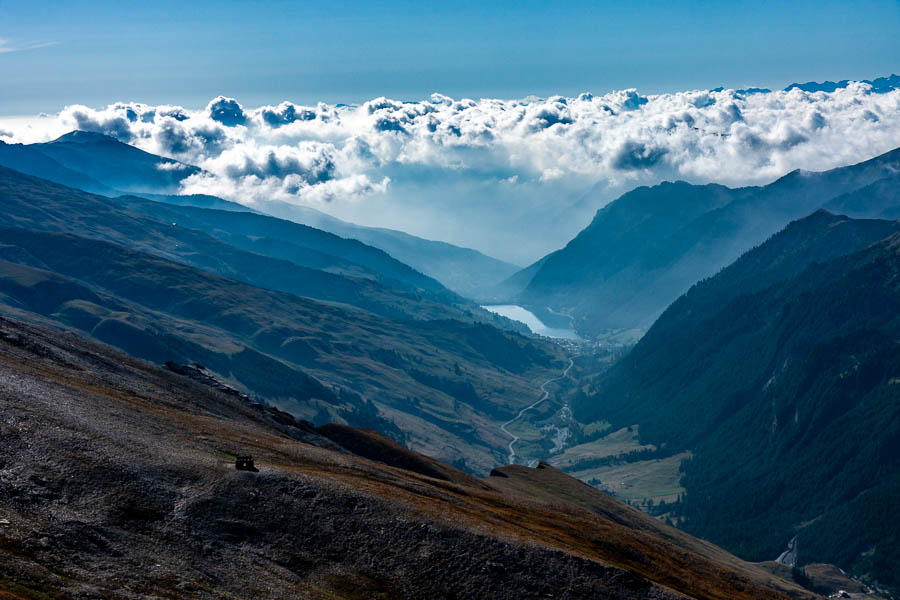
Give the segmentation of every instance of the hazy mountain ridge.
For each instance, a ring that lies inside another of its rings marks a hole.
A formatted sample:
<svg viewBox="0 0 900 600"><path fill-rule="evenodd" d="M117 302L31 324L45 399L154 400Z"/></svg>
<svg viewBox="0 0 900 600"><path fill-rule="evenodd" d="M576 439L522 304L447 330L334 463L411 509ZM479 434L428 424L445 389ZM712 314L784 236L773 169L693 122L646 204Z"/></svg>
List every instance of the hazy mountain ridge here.
<svg viewBox="0 0 900 600"><path fill-rule="evenodd" d="M563 249L549 255L515 300L526 305L547 306L573 316L578 331L591 336L624 330L646 330L667 305L696 282L715 273L794 219L799 218L841 196L886 179L884 202L889 202L890 181L900 167L900 148L859 164L820 173L793 172L766 186L733 189L713 184L700 186L679 182L635 189L600 210L590 225ZM885 207L872 206L876 215L884 214ZM870 216L861 204L857 216Z"/></svg>
<svg viewBox="0 0 900 600"><path fill-rule="evenodd" d="M148 153L103 134L84 131L74 131L51 142L29 145L0 143L0 165L34 176L79 189L108 196L135 194L169 204L245 212L259 212L239 204L206 195L178 195L180 182L186 177L202 172L197 167ZM442 242L427 240L399 231L361 226L346 222L311 208L271 200L264 208L266 212L275 216L369 244L441 282L447 287L466 297L478 298L485 288L504 279L516 271L519 267L487 256L477 251Z"/></svg>
<svg viewBox="0 0 900 600"><path fill-rule="evenodd" d="M446 294L448 303L453 301L452 294L435 280L422 274L378 249L353 239L346 239L318 229L265 215L191 207L185 207L150 201L135 197L121 197L116 199L129 208L165 222L177 223L181 226L201 231L237 247L276 258L284 259L311 268L358 276L380 278L392 287L424 290ZM456 303L463 304L463 298L455 298Z"/></svg>
<svg viewBox="0 0 900 600"><path fill-rule="evenodd" d="M452 294L434 282L429 285L433 290L397 285L388 279L384 284L371 277L350 277L307 267L288 260L267 256L228 244L202 232L179 226L171 221L162 221L127 208L122 202L64 187L0 167L0 188L5 208L0 217L0 225L66 232L108 240L263 287L330 301L343 302L386 316L401 318L454 318L501 323L500 319ZM396 271L415 272L389 259L380 264ZM358 251L358 244L344 240L333 240L336 247ZM223 213L251 219L256 215L236 213Z"/></svg>
<svg viewBox="0 0 900 600"><path fill-rule="evenodd" d="M900 226L896 221L855 220L821 211L794 223L710 279L700 282L670 306L632 351L599 380L591 394L577 398L574 408L582 421L607 420L618 426L639 423L642 441L674 450L690 449L695 457L683 464L686 498L680 507L686 530L716 542L744 557L756 560L773 559L797 533L800 563L831 562L897 587L896 564L900 543L888 499L896 496L900 455L896 384L900 304L898 241Z"/></svg>
<svg viewBox="0 0 900 600"><path fill-rule="evenodd" d="M839 196L828 202L825 206L826 210L858 218L866 217L884 219L895 219L900 218L900 174L894 174L850 193Z"/></svg>
<svg viewBox="0 0 900 600"><path fill-rule="evenodd" d="M308 207L272 202L265 209L276 216L324 230L343 237L356 239L381 249L397 259L436 279L455 292L478 301L485 299L485 291L520 270L518 266L499 260L472 249L460 247L444 242L429 240L399 231L381 228L362 226L340 220Z"/></svg>
<svg viewBox="0 0 900 600"><path fill-rule="evenodd" d="M52 141L31 146L67 168L84 174L115 190L122 192L139 193L175 194L179 192L180 184L184 178L202 172L199 168L179 161L160 157L123 143L103 134L76 130Z"/></svg>
<svg viewBox="0 0 900 600"><path fill-rule="evenodd" d="M184 194L180 195L172 194L163 194L141 193L140 197L150 200L181 206L220 210L224 210L262 214L244 205L229 201L213 196L198 194Z"/></svg>

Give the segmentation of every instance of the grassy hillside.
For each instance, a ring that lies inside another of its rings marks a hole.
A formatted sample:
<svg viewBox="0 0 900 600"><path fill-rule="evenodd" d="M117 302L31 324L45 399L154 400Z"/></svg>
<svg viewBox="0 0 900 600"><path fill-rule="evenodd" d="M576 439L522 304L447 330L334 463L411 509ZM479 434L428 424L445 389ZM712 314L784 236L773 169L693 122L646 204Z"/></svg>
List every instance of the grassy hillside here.
<svg viewBox="0 0 900 600"><path fill-rule="evenodd" d="M537 382L565 365L557 346L506 332L485 324L447 320L425 322L387 319L345 305L329 304L249 285L107 242L65 234L8 229L0 232L0 289L5 311L71 327L142 358L156 362L199 362L228 381L295 414L319 422L338 419L383 430L396 422L412 447L475 471L485 472L502 459L506 437L496 427L538 395Z"/></svg>
<svg viewBox="0 0 900 600"><path fill-rule="evenodd" d="M599 511L575 498L536 497L527 490L531 474L516 475L519 489L499 489L391 445L377 434L330 427L317 429L229 393L72 336L0 318L0 437L4 450L0 465L4 491L0 499L0 595L15 598L233 598L390 599L487 597L502 600L541 597L670 600L687 597L709 600L785 599L801 590L696 539L642 520L640 514L608 498L592 499ZM252 455L259 472L236 472L233 463L238 455ZM341 443L377 456L376 461L351 454ZM579 483L562 476L552 486L563 490ZM440 469L436 477L419 472L424 464Z"/></svg>

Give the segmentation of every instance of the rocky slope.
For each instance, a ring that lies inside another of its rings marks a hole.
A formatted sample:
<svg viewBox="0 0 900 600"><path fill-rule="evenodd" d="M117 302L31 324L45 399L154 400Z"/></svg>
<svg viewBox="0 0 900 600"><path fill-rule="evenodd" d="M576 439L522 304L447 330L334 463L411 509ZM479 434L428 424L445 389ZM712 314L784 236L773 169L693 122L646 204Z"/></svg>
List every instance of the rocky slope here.
<svg viewBox="0 0 900 600"><path fill-rule="evenodd" d="M405 453L371 432L361 434L370 450L384 444L394 450L377 450L387 463L362 458L339 444L353 445L354 433L320 430L183 375L144 363L73 335L0 318L0 535L0 596L12 598L482 598L515 599L545 597L626 599L724 598L783 598L803 592L776 577L762 586L740 561L724 564L575 505L532 498L513 490L497 491L447 466L438 478L388 464ZM234 471L235 455L253 455L259 473Z"/></svg>

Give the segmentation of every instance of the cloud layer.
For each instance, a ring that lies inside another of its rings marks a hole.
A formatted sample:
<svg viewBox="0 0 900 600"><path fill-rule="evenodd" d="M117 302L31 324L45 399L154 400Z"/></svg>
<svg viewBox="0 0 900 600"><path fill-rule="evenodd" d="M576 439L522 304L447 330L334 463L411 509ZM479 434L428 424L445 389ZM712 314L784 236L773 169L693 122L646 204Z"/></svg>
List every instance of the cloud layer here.
<svg viewBox="0 0 900 600"><path fill-rule="evenodd" d="M456 99L436 94L426 101L405 102L380 97L358 106L281 104L247 109L234 99L219 96L201 110L123 102L99 109L76 105L46 118L0 123L0 140L29 142L44 141L75 128L105 133L148 151L203 167L205 173L184 180L185 193L208 193L264 208L267 202L282 201L313 206L358 222L403 228L419 234L474 246L523 262L565 242L603 204L632 186L672 179L740 185L765 183L796 168L819 170L864 160L900 144L900 90L877 94L867 83L851 83L832 92L794 90L758 93L729 90L687 92L647 96L630 89L607 94L520 100Z"/></svg>

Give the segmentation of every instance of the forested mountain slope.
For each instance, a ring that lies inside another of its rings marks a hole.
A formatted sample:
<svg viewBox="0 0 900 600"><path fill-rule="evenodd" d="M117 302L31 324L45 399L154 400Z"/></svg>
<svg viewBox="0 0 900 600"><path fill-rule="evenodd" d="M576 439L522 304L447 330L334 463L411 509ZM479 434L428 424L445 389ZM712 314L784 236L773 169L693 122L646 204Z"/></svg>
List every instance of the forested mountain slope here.
<svg viewBox="0 0 900 600"><path fill-rule="evenodd" d="M641 440L673 453L689 448L694 457L683 465L686 498L679 508L686 529L751 560L774 559L796 534L801 563L831 562L893 586L900 584L896 565L900 557L900 531L893 506L900 488L900 287L900 227L896 221L855 220L821 211L792 224L715 276L700 283L670 306L633 350L598 381L593 391L576 399L575 410L581 421L608 420L615 426L639 424Z"/></svg>
<svg viewBox="0 0 900 600"><path fill-rule="evenodd" d="M873 185L886 185L877 202L853 202L855 217L881 217L896 209L890 190L900 166L900 148L865 162L820 173L795 171L766 186L731 189L713 184L700 186L679 182L639 188L626 194L597 212L593 222L564 248L548 256L514 299L521 304L551 309L574 316L577 330L592 337L632 328L638 335L647 329L664 309L698 280L709 277L795 219L803 217L837 197Z"/></svg>

